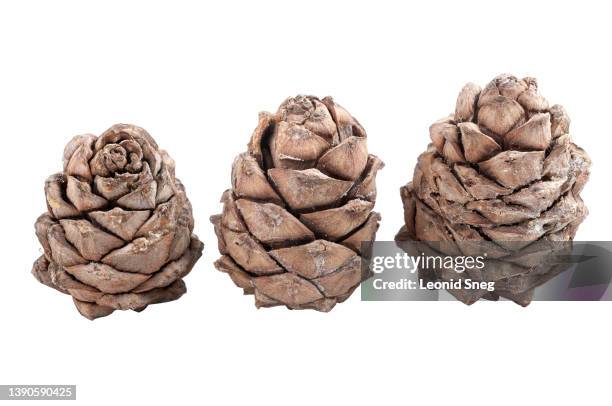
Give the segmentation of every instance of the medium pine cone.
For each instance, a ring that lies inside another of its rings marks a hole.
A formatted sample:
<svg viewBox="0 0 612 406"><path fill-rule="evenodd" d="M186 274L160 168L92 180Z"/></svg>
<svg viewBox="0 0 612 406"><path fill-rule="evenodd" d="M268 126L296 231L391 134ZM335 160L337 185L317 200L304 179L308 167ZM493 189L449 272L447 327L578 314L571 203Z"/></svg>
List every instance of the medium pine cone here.
<svg viewBox="0 0 612 406"><path fill-rule="evenodd" d="M518 79L510 75L500 75L483 89L471 82L462 89L457 100L455 114L433 124L430 128L431 145L418 159L412 182L400 189L405 211L405 225L398 234L396 240L447 241L456 244L456 252L464 252L467 245L457 243L461 241L491 241L489 253L502 258L510 250L521 249L538 240L564 241L573 239L579 225L588 213L579 195L588 178L590 162L588 154L571 142L569 131L570 120L563 107L556 105L550 107L545 98L539 95L535 78Z"/></svg>
<svg viewBox="0 0 612 406"><path fill-rule="evenodd" d="M44 255L35 261L32 272L40 282L72 296L78 311L86 318L93 319L111 314L115 310L142 310L151 304L176 300L185 293L186 288L182 278L188 274L202 253L203 245L192 232L194 223L190 203L179 180L174 177L175 164L168 154L159 148L151 136L143 129L132 125L117 124L98 137L90 134L76 136L65 146L63 158L63 172L50 176L44 185L48 211L37 219L35 226L36 234L44 250Z"/></svg>
<svg viewBox="0 0 612 406"><path fill-rule="evenodd" d="M377 171L383 167L382 161L374 155L368 155L365 130L349 113L328 97L322 100L309 96L298 96L284 101L276 114L260 113L258 126L252 135L247 151L236 157L232 169L232 188L222 195L223 213L211 217L217 235L222 256L215 264L218 270L228 273L235 284L247 294L254 294L256 307L284 305L291 309L312 309L328 311L348 297L362 280L361 258L367 249L367 241L373 241L381 215L372 211L376 197L375 179Z"/></svg>

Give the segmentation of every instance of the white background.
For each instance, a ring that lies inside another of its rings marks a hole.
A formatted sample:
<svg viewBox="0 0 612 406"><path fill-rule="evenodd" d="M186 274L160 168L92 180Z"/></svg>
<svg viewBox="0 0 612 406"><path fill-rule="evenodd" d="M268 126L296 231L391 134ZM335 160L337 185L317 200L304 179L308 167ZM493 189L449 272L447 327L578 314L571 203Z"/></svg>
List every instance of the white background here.
<svg viewBox="0 0 612 406"><path fill-rule="evenodd" d="M0 134L2 149L0 343L0 384L78 384L78 402L87 405L134 404L287 405L373 404L588 404L609 402L610 320L611 303L534 303L525 309L509 302L481 303L469 307L457 302L361 302L358 293L329 313L255 308L252 301L211 265L218 256L215 238L207 217L220 211L219 196L229 185L231 159L244 149L261 110L275 111L282 99L298 93L332 96L362 122L369 135L369 149L388 164L379 174L377 210L384 216L378 239L391 240L403 221L398 188L411 178L416 159L428 142L428 125L453 110L457 93L468 80L484 85L499 72L536 76L548 101L565 105L571 117L573 140L586 149L593 160L592 177L583 194L591 213L580 229L576 239L610 239L610 73L610 12L607 5L582 1L570 5L559 2L377 2L288 1L200 2L4 1L0 7ZM88 132L99 134L118 121L144 126L177 162L177 174L186 186L194 208L197 233L206 244L204 256L187 279L188 293L177 302L149 307L144 313L122 312L91 322L78 315L70 298L37 283L29 271L40 250L32 224L45 207L43 187L46 176L61 170L62 147L74 135Z"/></svg>

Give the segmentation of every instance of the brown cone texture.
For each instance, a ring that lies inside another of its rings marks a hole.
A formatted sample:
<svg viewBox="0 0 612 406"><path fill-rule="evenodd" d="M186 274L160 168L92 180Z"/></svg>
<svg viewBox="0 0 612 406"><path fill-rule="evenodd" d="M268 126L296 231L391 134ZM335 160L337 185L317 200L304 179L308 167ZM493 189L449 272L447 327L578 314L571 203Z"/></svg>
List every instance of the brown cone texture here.
<svg viewBox="0 0 612 406"><path fill-rule="evenodd" d="M537 83L534 78L518 79L511 75L504 74L497 77L483 89L472 83L466 85L459 94L454 114L433 124L430 128L431 143L426 151L419 156L412 181L400 189L405 213L405 223L395 240L445 241L450 253L472 255L474 247L480 250L486 245L490 258L503 258L518 250L522 250L537 241L568 241L573 239L579 225L587 215L587 210L579 194L588 179L590 160L586 152L572 143L569 133L570 120L562 105L549 106L547 100L538 93Z"/></svg>
<svg viewBox="0 0 612 406"><path fill-rule="evenodd" d="M191 206L181 182L175 178L175 164L168 154L159 148L151 136L143 129L132 125L117 124L98 137L90 134L76 136L65 146L63 158L63 172L52 175L46 180L45 191L48 210L37 219L35 226L36 233L45 253L35 261L32 272L40 282L72 296L78 311L86 318L93 319L111 314L115 310L143 310L150 304L176 300L185 293L186 289L183 279L202 255L203 245L192 232L194 224Z"/></svg>
<svg viewBox="0 0 612 406"><path fill-rule="evenodd" d="M232 169L232 188L222 195L223 213L211 217L217 235L222 256L215 264L218 270L228 273L234 283L248 294L254 294L257 308L284 305L291 309L312 309L328 311L348 297L363 279L361 260L368 246L362 242L373 241L381 215L372 211L376 197L375 176L383 166L381 159L368 154L365 130L348 112L328 97L321 100L311 96L297 96L282 103L276 114L260 113L259 124L252 135L247 151L236 157Z"/></svg>

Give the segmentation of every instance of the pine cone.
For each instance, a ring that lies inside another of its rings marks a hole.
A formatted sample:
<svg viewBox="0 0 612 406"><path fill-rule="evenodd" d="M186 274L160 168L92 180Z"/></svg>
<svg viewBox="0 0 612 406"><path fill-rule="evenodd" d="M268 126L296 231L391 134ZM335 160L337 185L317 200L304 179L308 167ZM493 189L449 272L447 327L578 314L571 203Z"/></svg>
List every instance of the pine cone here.
<svg viewBox="0 0 612 406"><path fill-rule="evenodd" d="M115 310L143 310L147 305L175 300L185 293L186 288L182 278L188 274L202 253L203 245L192 232L194 223L190 203L179 180L175 178L175 164L167 153L159 149L155 141L144 129L131 125L117 124L98 137L90 134L75 136L64 148L63 172L50 176L44 185L48 211L37 219L35 226L36 234L45 252L34 264L32 273L42 283L72 296L78 311L86 318L93 319L111 314Z"/></svg>
<svg viewBox="0 0 612 406"><path fill-rule="evenodd" d="M580 192L588 179L590 162L588 154L571 142L569 131L570 120L562 105L550 105L538 92L536 79L532 78L519 79L510 75L500 75L483 89L471 82L462 89L457 100L455 114L433 124L430 128L431 143L427 151L419 156L412 181L400 189L405 211L405 225L397 235L396 240L444 241L458 253L469 254L469 241L488 245L488 252L495 257L503 257L513 250L519 250L538 240L563 241L572 240L579 225L587 215L587 210L580 197Z"/></svg>
<svg viewBox="0 0 612 406"><path fill-rule="evenodd" d="M361 260L367 249L367 241L373 241L381 216L373 211L376 195L375 179L377 171L383 167L382 161L374 155L368 155L365 130L349 113L328 97L322 100L309 96L298 96L284 101L276 114L260 113L258 125L245 152L236 157L232 169L232 189L222 194L223 213L211 217L217 235L222 256L215 264L218 270L228 273L235 284L247 294L254 294L256 307L284 305L291 309L312 309L328 311L347 298L363 279Z"/></svg>

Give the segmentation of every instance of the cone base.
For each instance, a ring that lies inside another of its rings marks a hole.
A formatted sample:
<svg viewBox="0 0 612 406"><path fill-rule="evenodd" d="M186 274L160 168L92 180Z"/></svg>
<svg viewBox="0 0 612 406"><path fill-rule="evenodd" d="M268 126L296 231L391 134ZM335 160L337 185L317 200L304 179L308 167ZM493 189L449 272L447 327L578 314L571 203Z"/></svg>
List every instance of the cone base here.
<svg viewBox="0 0 612 406"><path fill-rule="evenodd" d="M204 245L196 236L192 234L190 246L180 259L174 262L183 261L182 273L163 274L159 271L155 286L148 281L149 290L146 286L140 286L127 293L115 294L104 293L93 287L81 283L44 255L40 256L33 264L32 274L39 282L62 293L72 296L75 306L81 315L90 320L110 315L116 310L132 310L138 312L145 310L148 305L173 301L179 299L186 291L186 286L183 279L190 271L202 254Z"/></svg>

